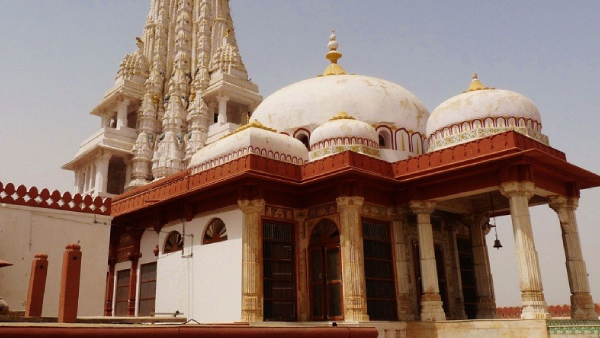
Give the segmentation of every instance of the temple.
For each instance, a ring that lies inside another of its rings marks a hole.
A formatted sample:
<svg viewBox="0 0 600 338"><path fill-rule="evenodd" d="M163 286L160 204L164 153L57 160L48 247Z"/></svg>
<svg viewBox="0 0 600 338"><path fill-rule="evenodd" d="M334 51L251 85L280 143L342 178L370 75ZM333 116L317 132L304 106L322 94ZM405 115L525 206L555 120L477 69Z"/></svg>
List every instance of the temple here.
<svg viewBox="0 0 600 338"><path fill-rule="evenodd" d="M220 0L185 1L153 0L142 37L137 39L137 50L125 56L119 67L113 86L91 113L101 118L100 130L83 142L74 159L62 167L75 173L75 193L90 194L95 196L110 197L186 169L192 156L201 148L233 130L247 119L248 114L262 101L256 85L250 81L238 49L228 1Z"/></svg>
<svg viewBox="0 0 600 338"><path fill-rule="evenodd" d="M529 210L531 206L546 205L557 213L555 226L562 228L567 274L571 295L571 319L597 320L578 234L576 213L580 190L600 186L600 176L569 163L564 153L551 147L549 137L543 134L541 114L529 98L516 92L485 86L476 74L457 85L457 94L430 112L414 94L391 81L347 72L340 63L342 56L335 33L331 33L321 75L289 85L261 101L257 86L250 81L237 47L227 0L153 0L142 38L138 38L138 50L124 58L113 87L91 113L101 117L101 130L83 143L74 160L62 167L75 172L75 192L113 197L104 316L144 316L181 313L202 323L332 322L368 324L401 336L444 331L441 326L426 325L462 321L455 334L475 332L468 319L488 320L489 330L503 330L505 336L528 336L539 329L547 333L546 320L551 318L545 299ZM521 321L503 322L498 319L488 251L495 216L511 215L518 270L505 272L520 276Z"/></svg>

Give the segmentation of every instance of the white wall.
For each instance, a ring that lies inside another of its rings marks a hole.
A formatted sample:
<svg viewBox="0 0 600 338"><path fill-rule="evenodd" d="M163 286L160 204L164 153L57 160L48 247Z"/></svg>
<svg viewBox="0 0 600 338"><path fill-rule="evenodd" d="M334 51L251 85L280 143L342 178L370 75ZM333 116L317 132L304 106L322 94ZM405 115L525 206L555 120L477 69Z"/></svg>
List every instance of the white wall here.
<svg viewBox="0 0 600 338"><path fill-rule="evenodd" d="M80 242L82 254L82 264L78 316L102 315L104 308L105 284L110 231L110 217L68 211L4 204L0 204L0 259L13 263L13 266L0 269L0 296L6 300L12 310L25 310L32 262L36 253L48 253L48 271L42 316L57 316L62 268L62 259L66 244Z"/></svg>
<svg viewBox="0 0 600 338"><path fill-rule="evenodd" d="M239 321L241 313L242 223L242 214L237 205L221 209L198 215L190 222L186 222L185 227L184 251L167 254L162 253L165 239L170 231L176 230L183 234L181 221L172 222L163 227L159 236L159 244L160 252L158 262L156 312L172 313L177 310L183 313L186 318L206 323L230 322ZM215 217L221 218L227 226L228 241L202 245L202 238L206 225Z"/></svg>

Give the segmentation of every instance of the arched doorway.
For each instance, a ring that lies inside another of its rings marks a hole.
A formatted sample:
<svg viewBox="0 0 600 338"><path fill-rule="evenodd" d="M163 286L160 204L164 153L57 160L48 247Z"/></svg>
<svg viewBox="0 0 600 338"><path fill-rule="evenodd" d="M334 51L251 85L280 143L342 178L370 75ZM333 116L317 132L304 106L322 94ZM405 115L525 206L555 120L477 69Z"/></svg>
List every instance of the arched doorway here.
<svg viewBox="0 0 600 338"><path fill-rule="evenodd" d="M316 224L311 233L308 251L309 251L309 269L311 316L311 320L339 320L343 319L342 301L343 297L342 275L340 255L340 237L339 230L335 223L328 219L323 219Z"/></svg>

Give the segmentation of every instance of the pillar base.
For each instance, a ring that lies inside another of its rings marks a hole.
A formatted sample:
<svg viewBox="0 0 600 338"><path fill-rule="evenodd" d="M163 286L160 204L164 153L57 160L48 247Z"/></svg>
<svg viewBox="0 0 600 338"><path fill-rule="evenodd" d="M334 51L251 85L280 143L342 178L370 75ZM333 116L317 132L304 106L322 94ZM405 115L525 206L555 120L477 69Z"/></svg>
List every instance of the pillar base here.
<svg viewBox="0 0 600 338"><path fill-rule="evenodd" d="M256 296L243 296L242 302L243 304L241 319L242 322L263 322L263 316L262 309L259 305L262 301L261 299L259 303L259 300L260 297Z"/></svg>
<svg viewBox="0 0 600 338"><path fill-rule="evenodd" d="M571 301L571 319L584 320L598 320L598 315L595 311L593 301L591 296L588 292L584 294L571 295L570 299Z"/></svg>
<svg viewBox="0 0 600 338"><path fill-rule="evenodd" d="M446 317L443 308L443 303L439 294L431 294L429 295L423 295L421 303L421 321L445 321Z"/></svg>
<svg viewBox="0 0 600 338"><path fill-rule="evenodd" d="M477 305L477 312L476 319L493 319L498 318L496 304L494 300L490 298L479 298Z"/></svg>
<svg viewBox="0 0 600 338"><path fill-rule="evenodd" d="M346 308L345 312L344 321L349 322L368 322L370 319L367 313L366 303L362 297L352 297L346 301Z"/></svg>
<svg viewBox="0 0 600 338"><path fill-rule="evenodd" d="M543 294L539 293L533 294L522 294L522 310L521 319L550 319L551 317L546 303Z"/></svg>

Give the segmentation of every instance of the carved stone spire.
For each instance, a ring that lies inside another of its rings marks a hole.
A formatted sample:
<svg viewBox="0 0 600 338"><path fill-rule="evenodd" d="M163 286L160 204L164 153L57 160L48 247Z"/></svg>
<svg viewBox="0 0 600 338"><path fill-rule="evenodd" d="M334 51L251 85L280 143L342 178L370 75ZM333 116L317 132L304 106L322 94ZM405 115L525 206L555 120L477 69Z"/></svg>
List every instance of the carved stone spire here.
<svg viewBox="0 0 600 338"><path fill-rule="evenodd" d="M174 68L168 86L168 93L165 98L166 110L162 120L163 132L159 138L159 142L153 158L152 172L155 179L161 178L175 173L184 169L183 159L185 154L184 135L186 128L187 109L189 96L189 84L191 80L190 68L191 54L191 0L178 0L177 5L175 36L175 57Z"/></svg>
<svg viewBox="0 0 600 338"><path fill-rule="evenodd" d="M101 103L91 113L101 117L101 134L112 144L118 145L115 155L130 167L118 169L121 174L106 174L118 181L108 186L120 185L119 189L110 194L121 193L125 189L144 185L154 180L185 169L192 155L206 144L213 142L243 123L247 114L259 104L262 98L258 93L258 87L250 81L238 48L228 0L151 0L149 13L141 37L137 38L137 50L125 56L118 69L115 84L107 93ZM75 171L76 177L81 177L96 164L88 162L93 156L77 157L63 168ZM214 116L217 105L225 123L215 123ZM103 150L99 144L90 152L97 153ZM77 183L76 191L82 190L86 183ZM88 153L91 149L81 148L79 153Z"/></svg>

